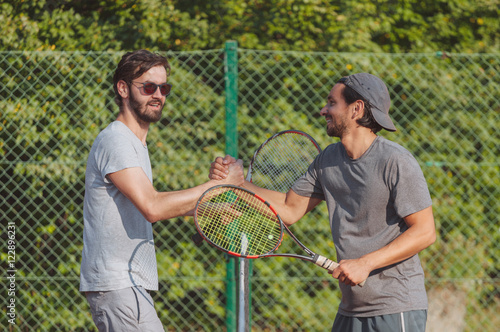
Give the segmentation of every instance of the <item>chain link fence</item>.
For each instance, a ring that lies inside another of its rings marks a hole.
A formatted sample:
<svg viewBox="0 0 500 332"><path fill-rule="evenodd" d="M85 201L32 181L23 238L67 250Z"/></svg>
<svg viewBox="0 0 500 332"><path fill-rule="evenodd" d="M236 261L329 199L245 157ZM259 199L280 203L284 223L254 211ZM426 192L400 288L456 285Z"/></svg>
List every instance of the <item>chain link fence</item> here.
<svg viewBox="0 0 500 332"><path fill-rule="evenodd" d="M500 54L374 54L281 52L238 49L238 155L247 165L254 151L264 139L281 130L294 129L305 131L314 137L323 148L335 141L325 135L325 121L318 115L332 86L340 77L358 72L369 72L382 78L388 85L393 102L391 112L398 129L396 133L382 132L384 136L401 144L413 153L421 165L431 192L438 232L438 241L420 255L425 270L430 307L427 331L495 331L499 329L500 291L500 232L499 225L500 205L500 133ZM13 331L95 331L86 301L78 291L83 222L82 211L86 158L94 138L118 113L113 101L112 75L122 53L100 52L0 52L0 130L1 256L3 289L0 293L2 308L1 329ZM148 138L155 186L159 191L184 189L206 181L210 162L225 152L225 50L165 53L172 65L172 94L168 97L162 121L152 126ZM226 257L207 245L195 247L189 237L196 231L190 218L177 218L154 224L160 282L160 290L154 294L159 314L166 331L226 331ZM330 331L340 299L337 282L321 269L297 260L274 258L254 261L251 279L251 331ZM292 227L295 234L313 250L335 259L325 204L321 205ZM295 250L286 239L282 251Z"/></svg>

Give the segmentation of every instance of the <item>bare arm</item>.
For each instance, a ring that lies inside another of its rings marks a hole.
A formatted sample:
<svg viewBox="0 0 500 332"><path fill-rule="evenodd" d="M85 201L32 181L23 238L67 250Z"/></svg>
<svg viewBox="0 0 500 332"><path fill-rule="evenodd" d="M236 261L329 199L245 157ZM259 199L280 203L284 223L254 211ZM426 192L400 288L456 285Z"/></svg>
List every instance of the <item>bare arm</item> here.
<svg viewBox="0 0 500 332"><path fill-rule="evenodd" d="M297 221L321 202L320 199L311 198L298 195L294 191L290 190L285 194L280 192L265 189L257 186L248 181L245 181L243 186L269 202L278 213L285 224L290 225ZM224 157L226 158L218 157L211 165L209 176L210 179L220 180L225 179L228 173L228 167L235 161L229 156Z"/></svg>
<svg viewBox="0 0 500 332"><path fill-rule="evenodd" d="M186 215L192 215L197 201L204 191L216 185L225 184L241 185L243 182L243 174L242 161L240 160L229 166L227 177L221 181L211 180L201 185L189 189L169 192L160 192L156 191L144 172L141 168L137 167L122 170L107 175L116 187L133 203L149 222L154 222L175 217Z"/></svg>
<svg viewBox="0 0 500 332"><path fill-rule="evenodd" d="M270 203L273 208L278 212L283 222L287 225L291 225L299 220L322 201L319 199L297 195L291 188L286 194L279 192L261 188L247 181L245 181L244 187L260 196Z"/></svg>
<svg viewBox="0 0 500 332"><path fill-rule="evenodd" d="M378 250L367 254L357 259L339 261L340 266L335 269L332 275L340 281L353 286L366 279L371 271L400 262L415 255L435 242L436 236L434 219L432 210L432 206L405 217L404 219L409 228L392 242Z"/></svg>

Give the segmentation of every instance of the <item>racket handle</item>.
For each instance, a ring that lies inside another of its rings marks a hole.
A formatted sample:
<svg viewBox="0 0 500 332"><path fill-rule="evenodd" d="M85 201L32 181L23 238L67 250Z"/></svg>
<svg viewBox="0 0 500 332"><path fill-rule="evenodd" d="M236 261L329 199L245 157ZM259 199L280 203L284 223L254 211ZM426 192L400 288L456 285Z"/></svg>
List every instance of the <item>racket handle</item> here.
<svg viewBox="0 0 500 332"><path fill-rule="evenodd" d="M200 246L203 242L204 241L202 236L198 233L195 233L191 238L194 243L196 246Z"/></svg>
<svg viewBox="0 0 500 332"><path fill-rule="evenodd" d="M328 270L329 273L333 273L333 271L339 264L323 256L320 255L316 255L314 263L317 265L327 270Z"/></svg>
<svg viewBox="0 0 500 332"><path fill-rule="evenodd" d="M327 258L320 255L317 255L314 262L315 264L328 270L329 273L333 273L334 269L339 266L339 264ZM363 287L366 281L367 280L365 280L358 284L358 286Z"/></svg>

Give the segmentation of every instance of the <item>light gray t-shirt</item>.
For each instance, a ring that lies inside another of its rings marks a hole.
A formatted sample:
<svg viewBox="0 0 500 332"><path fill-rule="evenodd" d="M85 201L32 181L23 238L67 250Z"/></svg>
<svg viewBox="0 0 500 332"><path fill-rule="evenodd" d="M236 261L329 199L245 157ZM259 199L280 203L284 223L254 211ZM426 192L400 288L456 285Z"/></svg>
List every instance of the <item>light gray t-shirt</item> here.
<svg viewBox="0 0 500 332"><path fill-rule="evenodd" d="M128 168L141 167L152 184L152 173L148 150L131 130L123 122L115 121L102 131L95 140L88 157L85 182L83 246L80 281L80 291L105 291L121 289L133 286L142 286L148 290L158 290L158 278L156 260L153 238L152 226L126 196L122 194L114 184L107 178L108 174Z"/></svg>
<svg viewBox="0 0 500 332"><path fill-rule="evenodd" d="M377 137L370 147L360 158L353 160L347 154L343 145L339 143L328 146L313 162L304 176L299 179L292 187L293 191L302 196L319 198L325 200L329 211L330 225L338 260L358 258L363 255L382 248L403 233L408 228L402 218L431 206L432 202L424 176L415 158L403 147L382 137ZM367 317L427 308L427 298L424 283L424 274L417 254L412 257L392 266L373 271L363 287L353 287L340 283L342 298L338 313L348 316Z"/></svg>

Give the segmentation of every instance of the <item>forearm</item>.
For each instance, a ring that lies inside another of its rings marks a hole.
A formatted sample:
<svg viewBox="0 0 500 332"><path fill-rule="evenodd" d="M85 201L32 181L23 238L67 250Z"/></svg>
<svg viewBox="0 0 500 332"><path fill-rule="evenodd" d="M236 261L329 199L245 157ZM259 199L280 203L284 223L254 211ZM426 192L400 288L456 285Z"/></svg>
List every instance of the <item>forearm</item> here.
<svg viewBox="0 0 500 332"><path fill-rule="evenodd" d="M245 181L244 187L258 195L270 203L270 204L277 212L286 225L290 225L296 222L321 202L321 200L313 199L306 197L300 196L291 190L286 193L287 194L262 188L261 188L247 181Z"/></svg>
<svg viewBox="0 0 500 332"><path fill-rule="evenodd" d="M217 185L226 184L241 185L243 182L243 170L242 163L240 160L229 166L230 171L224 180L211 180L201 185L189 189L169 192L160 192L156 191L144 172L140 167L129 168L106 175L114 184L136 207L147 220L153 223L157 221L187 215L192 215L198 198L207 190L212 187Z"/></svg>
<svg viewBox="0 0 500 332"><path fill-rule="evenodd" d="M277 210L283 210L286 204L286 194L279 192L259 187L248 181L245 181L243 187L253 192L267 201Z"/></svg>
<svg viewBox="0 0 500 332"><path fill-rule="evenodd" d="M339 261L340 265L334 271L332 276L349 285L353 286L367 279L369 273L374 270L395 264L411 257L426 248L434 242L436 238L434 220L431 207L423 210L406 217L404 219L409 228L393 241L380 249L367 254L359 258Z"/></svg>
<svg viewBox="0 0 500 332"><path fill-rule="evenodd" d="M420 234L413 229L409 229L404 233L392 242L379 250L372 252L361 257L362 260L368 262L371 271L401 262L413 256L429 246L434 242L433 237L429 234Z"/></svg>
<svg viewBox="0 0 500 332"><path fill-rule="evenodd" d="M183 190L166 192L156 192L153 199L147 208L147 213L145 210L143 213L148 221L153 222L164 220L181 216L193 216L196 204L200 196L208 189L221 183L215 180L211 180L201 185L191 188Z"/></svg>
<svg viewBox="0 0 500 332"><path fill-rule="evenodd" d="M244 181L243 187L253 192L268 202L277 212L285 224L290 225L294 223L321 202L321 200L313 198L301 196L290 190L285 194L280 192L266 189L259 187L248 181ZM219 157L212 163L209 177L210 179L221 180L225 179L228 173L226 169L231 162L230 158L226 157L226 159Z"/></svg>
<svg viewBox="0 0 500 332"><path fill-rule="evenodd" d="M426 248L435 242L436 237L434 221L432 214L432 209L430 208L421 211L415 216L411 216L409 222L410 224L408 229L392 242L380 249L367 254L360 258L363 261L370 265L370 269L373 270L391 265L400 262L413 256ZM420 218L419 223L411 221L416 218Z"/></svg>

